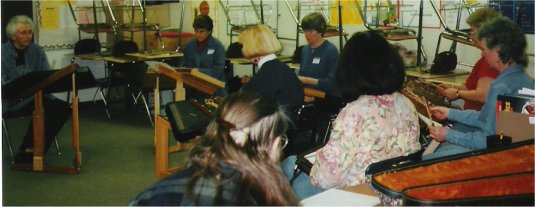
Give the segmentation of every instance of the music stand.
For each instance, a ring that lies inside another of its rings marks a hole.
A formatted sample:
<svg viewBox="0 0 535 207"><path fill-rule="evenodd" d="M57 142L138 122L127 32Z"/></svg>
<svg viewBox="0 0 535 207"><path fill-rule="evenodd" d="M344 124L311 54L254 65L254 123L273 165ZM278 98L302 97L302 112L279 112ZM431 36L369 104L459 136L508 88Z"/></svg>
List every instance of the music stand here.
<svg viewBox="0 0 535 207"><path fill-rule="evenodd" d="M60 70L38 71L27 74L10 83L2 87L2 99L22 99L34 95L34 109L32 117L33 127L33 150L34 154L32 164L13 164L12 169L17 170L24 170L42 172L55 172L71 174L79 173L81 165L81 153L79 147L79 130L78 107L78 97L76 93L76 77L75 73L76 67L72 64ZM75 150L75 158L73 167L44 166L44 124L43 93L49 93L72 90L72 132L73 146ZM71 81L68 81L69 75L71 75Z"/></svg>

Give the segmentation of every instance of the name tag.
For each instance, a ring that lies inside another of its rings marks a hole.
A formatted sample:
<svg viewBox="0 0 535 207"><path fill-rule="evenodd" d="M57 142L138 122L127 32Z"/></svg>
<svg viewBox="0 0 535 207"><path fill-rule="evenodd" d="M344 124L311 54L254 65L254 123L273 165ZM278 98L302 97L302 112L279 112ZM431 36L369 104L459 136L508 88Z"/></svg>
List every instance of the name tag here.
<svg viewBox="0 0 535 207"><path fill-rule="evenodd" d="M319 64L320 62L320 58L317 57L313 59L312 63L315 64Z"/></svg>
<svg viewBox="0 0 535 207"><path fill-rule="evenodd" d="M214 54L215 50L213 49L208 49L207 54L209 55Z"/></svg>

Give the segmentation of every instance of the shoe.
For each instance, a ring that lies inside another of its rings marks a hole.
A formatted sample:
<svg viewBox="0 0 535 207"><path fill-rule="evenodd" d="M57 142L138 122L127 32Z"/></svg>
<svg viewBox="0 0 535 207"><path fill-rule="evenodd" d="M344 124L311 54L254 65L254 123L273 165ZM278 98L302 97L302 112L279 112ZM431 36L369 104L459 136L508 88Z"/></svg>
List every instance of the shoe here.
<svg viewBox="0 0 535 207"><path fill-rule="evenodd" d="M16 164L31 164L33 160L33 153L31 152L20 152L15 156L15 160L14 160Z"/></svg>

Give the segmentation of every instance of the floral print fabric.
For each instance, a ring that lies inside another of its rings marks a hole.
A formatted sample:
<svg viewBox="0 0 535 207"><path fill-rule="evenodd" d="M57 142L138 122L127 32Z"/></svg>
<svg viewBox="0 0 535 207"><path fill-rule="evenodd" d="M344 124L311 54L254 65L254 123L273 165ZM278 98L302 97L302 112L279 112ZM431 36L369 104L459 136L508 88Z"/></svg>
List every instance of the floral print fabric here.
<svg viewBox="0 0 535 207"><path fill-rule="evenodd" d="M327 144L316 152L314 164L310 173L311 181L313 185L326 189L334 187L338 188L357 185L365 182L365 170L369 164L391 158L408 155L420 150L421 146L418 139L419 135L419 124L416 109L410 100L400 93L396 92L388 95L374 96L363 95L356 100L346 105L338 115L334 123L330 138Z"/></svg>

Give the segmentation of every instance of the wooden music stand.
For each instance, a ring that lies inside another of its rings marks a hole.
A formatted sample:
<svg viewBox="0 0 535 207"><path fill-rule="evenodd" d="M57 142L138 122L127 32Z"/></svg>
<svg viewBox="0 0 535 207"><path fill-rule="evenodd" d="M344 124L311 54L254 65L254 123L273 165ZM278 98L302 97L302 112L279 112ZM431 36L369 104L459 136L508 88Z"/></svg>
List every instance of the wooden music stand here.
<svg viewBox="0 0 535 207"><path fill-rule="evenodd" d="M10 99L20 99L30 97L33 93L34 99L34 108L32 121L33 123L33 151L34 155L32 164L13 164L12 169L17 170L24 170L42 172L57 172L61 173L74 174L79 172L82 163L81 154L79 147L79 130L78 107L78 97L76 93L76 77L75 73L76 68L74 64L72 64L64 68L56 71L49 75L41 77L39 81L34 82L35 84L29 87L23 88L20 92L18 91L8 94L5 98ZM66 88L71 88L73 96L72 97L72 135L73 145L75 152L74 167L66 167L44 166L44 128L45 123L44 122L43 95L43 91L47 93L54 92L60 87L57 83L61 80L68 77L68 75L71 75L71 86L61 86L66 90L70 90Z"/></svg>
<svg viewBox="0 0 535 207"><path fill-rule="evenodd" d="M166 177L184 168L185 164L174 168L169 168L169 153L187 150L191 149L196 144L197 138L187 143L181 143L177 142L177 146L169 147L169 131L171 128L169 121L159 115L160 108L159 95L159 86L160 78L158 74L156 78L154 93L154 101L155 127L154 142L156 150L155 163L155 168L156 176L160 178ZM225 83L200 72L195 69L175 69L162 65L157 65L156 72L176 81L175 94L175 101L180 101L185 100L185 93L184 84L209 95L213 95L217 89L223 88L225 87Z"/></svg>

